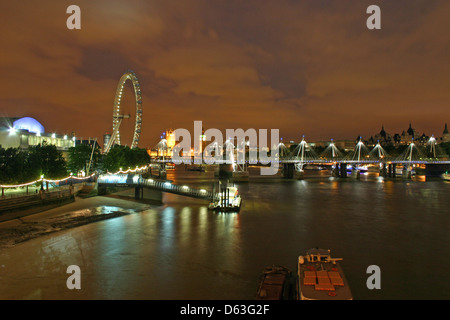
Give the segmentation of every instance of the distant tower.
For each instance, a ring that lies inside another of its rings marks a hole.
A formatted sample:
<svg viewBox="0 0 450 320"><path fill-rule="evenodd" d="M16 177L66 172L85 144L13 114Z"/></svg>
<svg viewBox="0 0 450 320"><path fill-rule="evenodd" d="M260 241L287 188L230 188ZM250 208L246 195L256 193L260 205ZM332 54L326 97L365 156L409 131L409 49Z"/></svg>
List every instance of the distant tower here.
<svg viewBox="0 0 450 320"><path fill-rule="evenodd" d="M445 127L443 133L443 135L441 139L442 142L449 142L450 140L450 135L448 130L447 123L445 123Z"/></svg>
<svg viewBox="0 0 450 320"><path fill-rule="evenodd" d="M415 138L414 133L415 133L414 130L411 125L411 123L410 121L409 127L407 131L408 135L409 135L413 138Z"/></svg>
<svg viewBox="0 0 450 320"><path fill-rule="evenodd" d="M166 135L167 147L170 149L168 150L172 150L176 143L174 130L173 129L170 129L166 130Z"/></svg>
<svg viewBox="0 0 450 320"><path fill-rule="evenodd" d="M108 145L109 141L111 138L111 134L104 134L103 139L103 143L105 147Z"/></svg>
<svg viewBox="0 0 450 320"><path fill-rule="evenodd" d="M378 140L378 141L381 145L385 145L393 142L393 139L391 135L385 131L384 126L383 124L381 130L377 135L376 133L374 141Z"/></svg>
<svg viewBox="0 0 450 320"><path fill-rule="evenodd" d="M203 152L204 149L205 151L206 145L206 140L205 131L203 127L202 128L202 133L200 137L201 152Z"/></svg>

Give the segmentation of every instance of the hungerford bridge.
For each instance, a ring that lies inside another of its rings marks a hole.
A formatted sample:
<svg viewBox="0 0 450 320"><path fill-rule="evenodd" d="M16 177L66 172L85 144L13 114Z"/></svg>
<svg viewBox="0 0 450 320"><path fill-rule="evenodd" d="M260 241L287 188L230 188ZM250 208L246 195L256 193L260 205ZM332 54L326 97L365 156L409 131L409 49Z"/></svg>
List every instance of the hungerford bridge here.
<svg viewBox="0 0 450 320"><path fill-rule="evenodd" d="M324 151L318 156L314 149L303 139L291 153L283 143L279 143L275 156L265 161L251 161L247 159L238 161L237 149L228 139L224 146L223 156L209 162L202 159L198 161L192 157L180 157L175 160L163 155L168 153L165 138L155 147L162 156L152 160L153 163L158 163L162 165L172 162L177 163L208 165L212 163L217 164L227 164L232 166L233 175L236 179L248 177L247 169L249 164L259 165L277 163L281 169L283 176L287 178L303 178L304 169L311 165L322 166L330 166L334 175L340 177L347 177L347 171L351 171L356 176L369 165L379 165L381 175L395 178L398 165L402 167L403 176L411 177L413 167L421 166L426 168L427 176L437 176L446 171L450 170L450 159L439 147L433 136L425 146L419 146L412 141L399 156L390 156L379 143L370 151L360 139L353 150L344 156L332 141ZM224 158L228 160L219 159Z"/></svg>

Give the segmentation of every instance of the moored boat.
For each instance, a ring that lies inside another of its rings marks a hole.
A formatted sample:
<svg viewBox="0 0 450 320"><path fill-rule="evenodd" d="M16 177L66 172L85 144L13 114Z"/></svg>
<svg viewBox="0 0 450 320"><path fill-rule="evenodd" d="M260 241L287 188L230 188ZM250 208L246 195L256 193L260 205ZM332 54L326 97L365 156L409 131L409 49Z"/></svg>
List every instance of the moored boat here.
<svg viewBox="0 0 450 320"><path fill-rule="evenodd" d="M350 172L359 171L361 173L365 173L369 171L368 166L359 166L355 167L347 167L347 171L348 173Z"/></svg>
<svg viewBox="0 0 450 320"><path fill-rule="evenodd" d="M217 199L210 203L209 209L222 212L239 212L242 204L242 199L236 187L228 187L222 191L224 192L219 193Z"/></svg>
<svg viewBox="0 0 450 320"><path fill-rule="evenodd" d="M297 283L297 299L302 300L352 300L353 298L349 285L339 262L342 258L332 258L329 250L315 248L307 251L306 256L299 256L298 260Z"/></svg>
<svg viewBox="0 0 450 320"><path fill-rule="evenodd" d="M166 169L175 169L176 165L173 163L168 163L165 165Z"/></svg>
<svg viewBox="0 0 450 320"><path fill-rule="evenodd" d="M328 169L324 166L316 165L310 165L308 164L304 166L304 169L307 170L326 170Z"/></svg>
<svg viewBox="0 0 450 320"><path fill-rule="evenodd" d="M444 180L449 181L450 181L450 174L446 172L447 173L442 174L441 176Z"/></svg>
<svg viewBox="0 0 450 320"><path fill-rule="evenodd" d="M188 171L192 171L205 172L205 170L204 166L200 165L196 166L198 165L194 165L192 166L188 166L187 169Z"/></svg>
<svg viewBox="0 0 450 320"><path fill-rule="evenodd" d="M259 285L256 296L256 300L289 300L291 296L291 274L290 270L282 266L272 266L266 268L263 272L261 276Z"/></svg>

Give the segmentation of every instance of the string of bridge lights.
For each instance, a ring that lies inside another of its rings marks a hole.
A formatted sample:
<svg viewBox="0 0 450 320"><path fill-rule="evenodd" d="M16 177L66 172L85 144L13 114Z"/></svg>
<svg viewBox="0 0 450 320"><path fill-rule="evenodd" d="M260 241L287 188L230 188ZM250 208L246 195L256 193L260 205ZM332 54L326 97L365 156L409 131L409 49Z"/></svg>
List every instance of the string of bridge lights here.
<svg viewBox="0 0 450 320"><path fill-rule="evenodd" d="M89 176L85 177L76 177L72 175L65 178L55 180L49 179L44 179L42 175L40 179L26 183L15 185L0 185L0 188L4 189L5 188L16 188L23 187L35 184L41 182L46 182L55 183L65 181L69 179L86 180L96 175L95 172ZM107 172L108 175L126 174L131 173L136 173L136 172L148 169L151 165L146 165L141 167L137 167L134 169L130 168L126 170L122 170L122 168L118 171L114 173ZM174 186L169 182L167 180L164 184L164 188L170 188ZM185 192L189 192L191 188L185 185L180 188ZM205 189L201 189L198 191L204 195L207 191ZM153 184L156 182L152 179L148 179L148 183L149 182Z"/></svg>
<svg viewBox="0 0 450 320"><path fill-rule="evenodd" d="M134 173L138 171L142 171L147 169L149 166L150 165L146 165L141 167L137 167L134 169L130 169L130 168L124 171L123 171L121 167L118 172L113 173L107 172L107 174L119 174Z"/></svg>
<svg viewBox="0 0 450 320"><path fill-rule="evenodd" d="M42 175L41 178L34 181L29 182L21 184L13 185L0 185L0 188L18 188L27 186L35 184L40 182L57 183L65 181L69 179L82 180L86 180L95 176L95 172L89 176L85 177L78 177L71 175L65 178L52 180L53 179L45 179ZM108 171L108 174L121 174L134 173L138 171L146 170L149 166L148 165L140 167L136 167L135 169L130 169L130 168L124 171L121 167L120 170L114 173L109 173Z"/></svg>
<svg viewBox="0 0 450 320"><path fill-rule="evenodd" d="M65 178L59 179L58 180L46 179L42 176L41 177L41 178L34 181L21 184L13 185L0 185L0 188L18 188L27 186L35 184L40 182L57 183L65 181L69 179L81 180L85 180L91 178L96 175L95 174L95 173L89 176L85 177L78 177L71 175Z"/></svg>

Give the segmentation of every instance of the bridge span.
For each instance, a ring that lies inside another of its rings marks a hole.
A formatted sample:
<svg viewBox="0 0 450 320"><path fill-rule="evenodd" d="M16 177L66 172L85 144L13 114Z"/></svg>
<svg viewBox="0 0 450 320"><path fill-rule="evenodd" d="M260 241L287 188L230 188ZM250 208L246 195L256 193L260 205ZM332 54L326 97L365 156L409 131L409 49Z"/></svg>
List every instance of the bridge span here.
<svg viewBox="0 0 450 320"><path fill-rule="evenodd" d="M135 188L135 199L142 199L143 195L143 188L146 188L160 191L209 201L210 202L217 200L219 197L219 193L202 189L192 187L185 185L178 185L168 181L163 181L150 178L148 179L142 177L142 175L133 173L127 174L108 174L100 175L97 180L99 188L110 186L111 187L124 187Z"/></svg>

